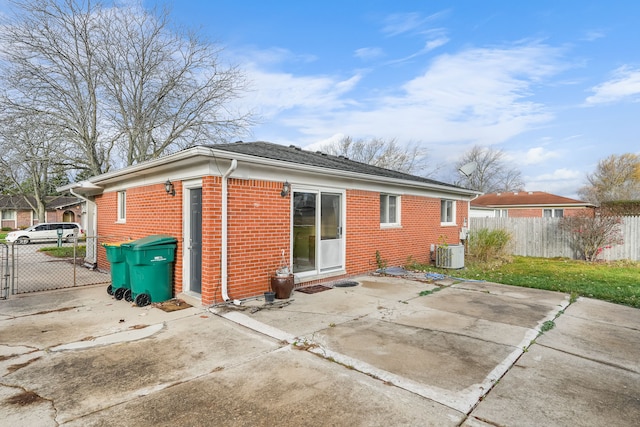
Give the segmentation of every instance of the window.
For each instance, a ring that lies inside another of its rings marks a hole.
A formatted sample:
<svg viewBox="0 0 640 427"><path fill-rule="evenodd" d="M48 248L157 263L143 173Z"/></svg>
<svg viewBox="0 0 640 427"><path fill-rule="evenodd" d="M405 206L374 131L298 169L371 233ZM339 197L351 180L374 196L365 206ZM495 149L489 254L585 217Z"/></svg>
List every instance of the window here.
<svg viewBox="0 0 640 427"><path fill-rule="evenodd" d="M398 225L400 221L399 206L400 208L399 200L399 196L384 194L380 194L380 221L381 225Z"/></svg>
<svg viewBox="0 0 640 427"><path fill-rule="evenodd" d="M126 218L126 193L125 191L121 191L117 193L117 221L120 222L125 222Z"/></svg>
<svg viewBox="0 0 640 427"><path fill-rule="evenodd" d="M15 216L16 212L15 210L2 210L1 217L2 220L15 220L16 214Z"/></svg>
<svg viewBox="0 0 640 427"><path fill-rule="evenodd" d="M494 212L496 218L507 218L508 216L508 209L495 209Z"/></svg>
<svg viewBox="0 0 640 427"><path fill-rule="evenodd" d="M455 201L451 200L441 200L441 224L455 224Z"/></svg>
<svg viewBox="0 0 640 427"><path fill-rule="evenodd" d="M543 209L543 217L548 218L554 217L555 218L561 218L565 215L563 215L564 211L563 209Z"/></svg>

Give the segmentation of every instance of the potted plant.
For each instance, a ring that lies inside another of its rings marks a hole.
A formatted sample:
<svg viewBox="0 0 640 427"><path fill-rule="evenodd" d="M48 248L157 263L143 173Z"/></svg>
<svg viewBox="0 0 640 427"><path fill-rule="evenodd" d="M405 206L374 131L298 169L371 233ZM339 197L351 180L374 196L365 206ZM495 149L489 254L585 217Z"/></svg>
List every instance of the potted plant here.
<svg viewBox="0 0 640 427"><path fill-rule="evenodd" d="M271 277L271 288L274 293L275 291L275 298L280 299L289 299L294 285L294 277L289 266L285 260L285 251L282 249L282 259L281 266L276 269L275 275Z"/></svg>

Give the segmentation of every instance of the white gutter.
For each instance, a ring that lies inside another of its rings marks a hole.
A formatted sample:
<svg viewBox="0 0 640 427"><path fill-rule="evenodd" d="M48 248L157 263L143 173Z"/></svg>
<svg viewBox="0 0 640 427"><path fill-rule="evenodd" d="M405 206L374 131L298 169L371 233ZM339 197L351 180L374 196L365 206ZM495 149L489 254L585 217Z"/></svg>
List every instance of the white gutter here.
<svg viewBox="0 0 640 427"><path fill-rule="evenodd" d="M228 294L228 283L227 270L228 264L227 260L228 254L228 184L227 179L236 169L238 164L236 159L232 159L230 167L222 176L222 219L221 264L221 287L222 297L225 302L229 302L231 300ZM234 300L233 303L238 305L242 303L238 300Z"/></svg>
<svg viewBox="0 0 640 427"><path fill-rule="evenodd" d="M88 221L91 221L91 229L90 231L95 233L96 229L96 217L90 205L94 203L94 202L84 196L81 195L74 192L74 188L68 188L68 191L73 195L85 201L87 205L87 209L86 213L89 217L87 221L87 231L89 231L89 226ZM97 262L97 238L94 238L90 247L87 241L87 249L85 257L85 263L89 263L95 266ZM91 209L91 215L89 213ZM86 233L87 235L90 233Z"/></svg>

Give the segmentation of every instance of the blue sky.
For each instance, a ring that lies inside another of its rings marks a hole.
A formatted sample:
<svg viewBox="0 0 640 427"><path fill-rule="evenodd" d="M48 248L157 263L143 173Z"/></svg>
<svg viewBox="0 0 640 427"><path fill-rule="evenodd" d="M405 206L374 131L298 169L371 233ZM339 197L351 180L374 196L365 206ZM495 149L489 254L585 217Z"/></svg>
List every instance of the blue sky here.
<svg viewBox="0 0 640 427"><path fill-rule="evenodd" d="M504 150L510 162L521 170L528 190L538 190L573 197L599 160L612 154L640 153L640 1L619 1L488 1L347 1L245 1L188 0L170 3L173 19L181 25L199 28L202 33L225 48L221 56L244 69L252 88L237 106L258 112L261 121L244 140L261 140L312 148L345 135L355 138L396 138L399 142L421 144L434 166L450 165L434 177L451 181L454 162L474 144L488 145ZM144 1L150 8L156 1Z"/></svg>

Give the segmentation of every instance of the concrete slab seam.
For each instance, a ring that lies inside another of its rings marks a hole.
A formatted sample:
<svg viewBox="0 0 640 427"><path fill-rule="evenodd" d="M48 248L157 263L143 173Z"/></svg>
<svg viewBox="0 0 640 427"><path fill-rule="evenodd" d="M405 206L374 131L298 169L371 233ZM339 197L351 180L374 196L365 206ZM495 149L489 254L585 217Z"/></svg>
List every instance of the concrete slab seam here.
<svg viewBox="0 0 640 427"><path fill-rule="evenodd" d="M471 411L480 401L493 387L512 367L520 357L532 344L539 335L545 322L556 319L566 308L571 303L565 300L557 307L551 310L538 324L534 329L529 329L526 333L516 349L512 352L491 371L480 384L468 388L465 392L468 405L470 405L467 413Z"/></svg>
<svg viewBox="0 0 640 427"><path fill-rule="evenodd" d="M211 312L216 315L224 318L245 327L273 338L280 341L291 343L295 342L296 338L295 336L286 332L263 323L247 316L242 313L233 311L227 312L222 312L212 309Z"/></svg>
<svg viewBox="0 0 640 427"><path fill-rule="evenodd" d="M318 355L326 359L333 361L351 369L410 392L438 403L460 412L466 413L470 410L468 402L457 393L436 387L432 386L428 387L411 380L375 367L365 362L319 346L310 346L308 351Z"/></svg>
<svg viewBox="0 0 640 427"><path fill-rule="evenodd" d="M49 351L54 352L69 350L78 350L124 342L131 342L147 338L157 333L165 327L165 322L148 326L144 328L124 331L114 333L95 338L90 340L73 342L56 346L49 348Z"/></svg>

